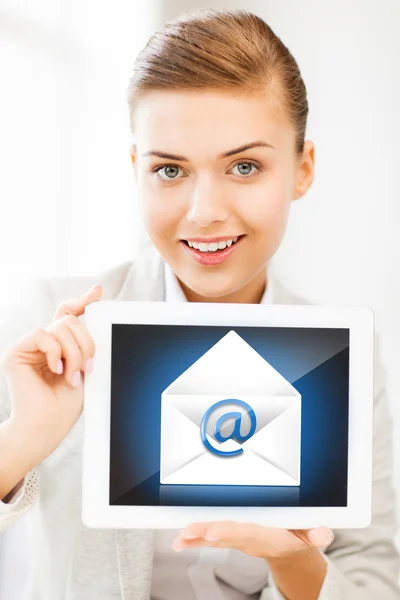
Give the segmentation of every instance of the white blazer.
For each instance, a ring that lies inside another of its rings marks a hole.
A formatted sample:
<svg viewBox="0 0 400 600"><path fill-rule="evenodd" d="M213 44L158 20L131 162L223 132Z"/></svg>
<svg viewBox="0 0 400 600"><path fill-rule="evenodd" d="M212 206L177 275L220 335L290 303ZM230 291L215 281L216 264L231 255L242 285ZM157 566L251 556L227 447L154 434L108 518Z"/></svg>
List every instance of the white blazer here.
<svg viewBox="0 0 400 600"><path fill-rule="evenodd" d="M82 525L81 505L82 415L59 447L20 482L8 502L0 502L0 532L29 511L27 522L35 545L30 564L28 600L149 600L155 535L153 530L91 530ZM396 531L394 491L392 485L392 426L384 384L385 376L376 346L375 360L374 399L373 517L370 527L364 529L336 530L334 543L325 552L328 569L322 597L331 600L400 600L400 590L397 583L400 561L393 539ZM45 327L51 322L57 306L63 300L80 295L96 282L103 285L103 300L165 301L164 263L154 248L147 248L133 261L127 261L96 275L84 277L34 278L24 301L18 306L14 306L2 320L0 331L0 354L21 336L38 327ZM307 304L305 300L292 294L274 277L274 304ZM10 408L10 398L4 374L0 372L0 422L8 417ZM261 595L261 600L272 598L272 585L267 584Z"/></svg>

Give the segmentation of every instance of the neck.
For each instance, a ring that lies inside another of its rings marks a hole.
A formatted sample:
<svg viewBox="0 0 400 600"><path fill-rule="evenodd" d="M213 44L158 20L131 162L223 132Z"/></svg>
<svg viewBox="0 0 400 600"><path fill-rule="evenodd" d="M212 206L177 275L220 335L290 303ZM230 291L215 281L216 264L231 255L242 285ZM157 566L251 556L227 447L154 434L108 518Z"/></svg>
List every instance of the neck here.
<svg viewBox="0 0 400 600"><path fill-rule="evenodd" d="M186 286L183 282L178 279L178 281L185 295L188 302L208 302L231 303L248 303L259 304L266 288L267 282L265 267L254 279L245 286L236 291L224 296L215 297L203 296Z"/></svg>

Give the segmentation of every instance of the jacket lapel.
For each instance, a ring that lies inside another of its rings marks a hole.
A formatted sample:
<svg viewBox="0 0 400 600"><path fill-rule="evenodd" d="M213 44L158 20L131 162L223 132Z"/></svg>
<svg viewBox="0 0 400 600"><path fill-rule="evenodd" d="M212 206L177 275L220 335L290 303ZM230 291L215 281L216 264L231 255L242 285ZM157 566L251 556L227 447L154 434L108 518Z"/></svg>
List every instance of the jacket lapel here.
<svg viewBox="0 0 400 600"><path fill-rule="evenodd" d="M151 591L152 566L155 540L155 530L138 529L134 530L126 529L116 529L115 531L121 594L122 600L149 600Z"/></svg>
<svg viewBox="0 0 400 600"><path fill-rule="evenodd" d="M132 263L125 276L122 286L117 294L113 299L118 300L149 301L165 301L164 272L164 261L155 249L150 247L143 250Z"/></svg>
<svg viewBox="0 0 400 600"><path fill-rule="evenodd" d="M155 530L120 530L115 530L122 600L146 600L150 599L151 587L152 567L155 539ZM119 291L112 300L149 301L164 301L165 297L163 270L163 262L159 254L153 248L145 248L132 263L126 274Z"/></svg>

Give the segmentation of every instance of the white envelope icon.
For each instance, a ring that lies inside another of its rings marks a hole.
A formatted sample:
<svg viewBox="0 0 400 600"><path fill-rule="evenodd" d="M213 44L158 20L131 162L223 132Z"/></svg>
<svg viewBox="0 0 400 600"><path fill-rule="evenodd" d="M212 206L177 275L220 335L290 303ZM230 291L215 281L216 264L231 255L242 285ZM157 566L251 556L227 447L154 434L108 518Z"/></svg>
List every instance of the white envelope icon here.
<svg viewBox="0 0 400 600"><path fill-rule="evenodd" d="M256 351L232 329L162 392L161 403L161 433L160 484L298 486L300 481L301 417L301 394ZM228 436L233 433L235 421L234 417L225 419L219 431L225 441L219 442L215 437L219 418L233 411L240 414L240 433L244 439L251 430L250 413L239 404L244 401L254 412L254 434L243 442ZM211 409L220 400L230 400L225 405ZM220 454L237 450L235 455ZM202 430L207 440L207 445L202 438ZM209 445L216 449L218 453L209 450ZM210 416L204 425L206 413Z"/></svg>

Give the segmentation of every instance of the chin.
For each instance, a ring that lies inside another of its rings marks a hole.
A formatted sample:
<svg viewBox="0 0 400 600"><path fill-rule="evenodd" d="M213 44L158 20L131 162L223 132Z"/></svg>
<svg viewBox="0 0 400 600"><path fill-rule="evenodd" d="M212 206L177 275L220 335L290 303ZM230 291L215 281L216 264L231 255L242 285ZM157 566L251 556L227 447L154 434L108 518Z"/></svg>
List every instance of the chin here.
<svg viewBox="0 0 400 600"><path fill-rule="evenodd" d="M238 291L242 286L238 284L235 285L233 282L221 281L222 277L214 277L207 281L207 276L201 280L197 280L188 282L183 281L184 284L194 292L199 295L211 300L211 299L218 300L219 298L223 298Z"/></svg>

